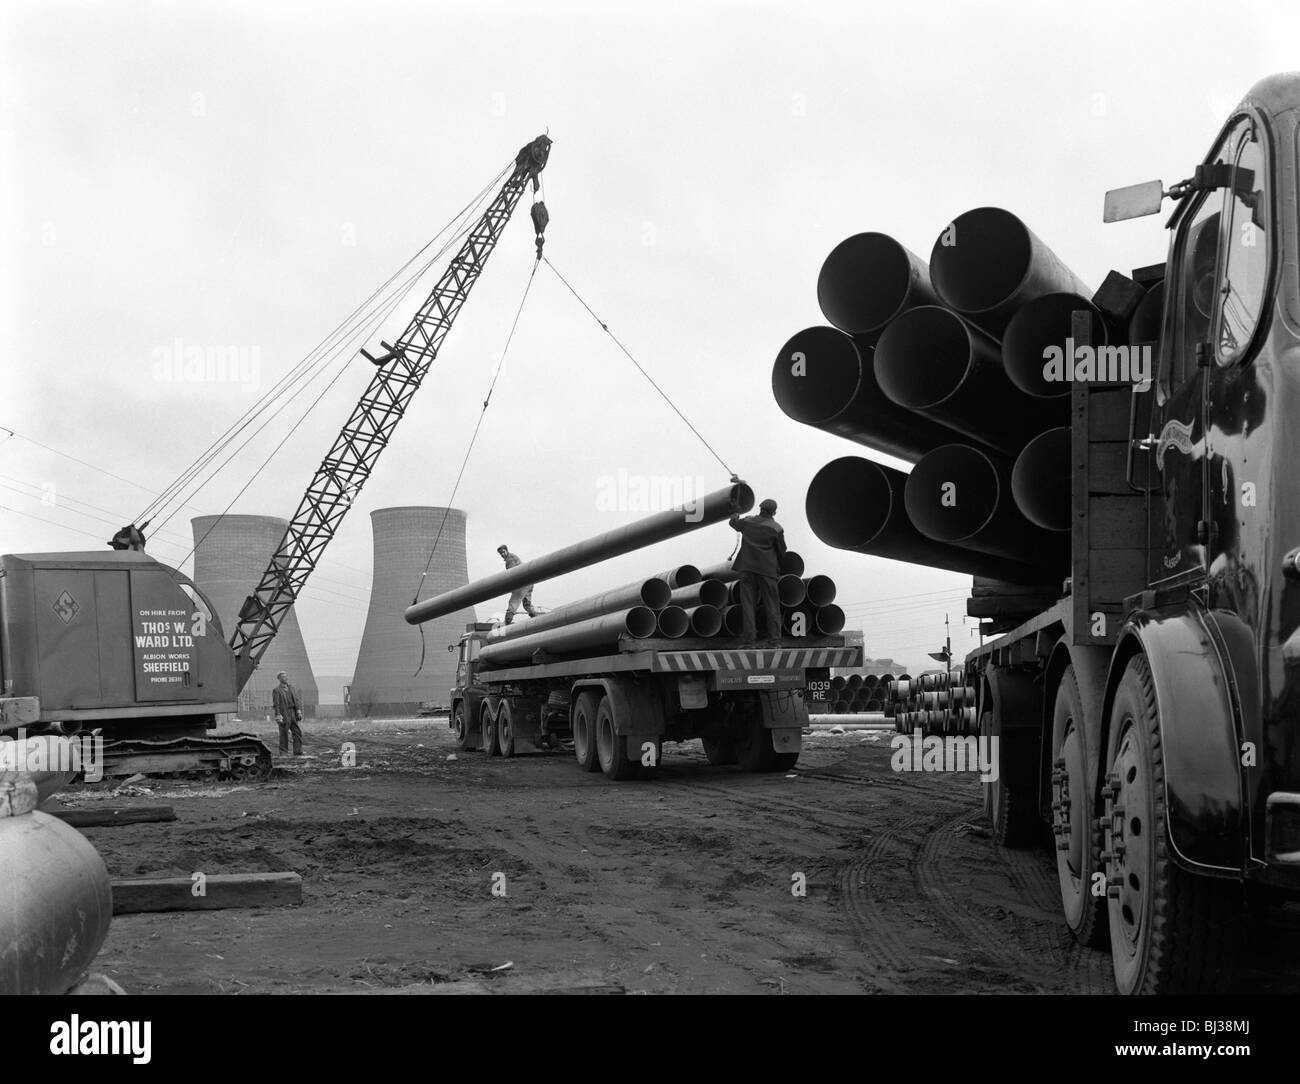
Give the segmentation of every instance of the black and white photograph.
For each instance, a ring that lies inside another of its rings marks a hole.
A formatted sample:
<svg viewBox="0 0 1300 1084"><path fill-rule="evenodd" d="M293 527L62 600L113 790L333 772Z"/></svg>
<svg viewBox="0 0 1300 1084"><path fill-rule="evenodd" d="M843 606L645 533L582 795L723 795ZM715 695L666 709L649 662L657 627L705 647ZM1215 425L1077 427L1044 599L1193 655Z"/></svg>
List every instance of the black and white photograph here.
<svg viewBox="0 0 1300 1084"><path fill-rule="evenodd" d="M172 1065L172 1051L258 1058L241 1033L325 1059L333 1028L393 1021L415 1049L425 995L510 997L518 1043L574 1047L627 1027L613 997L638 995L634 1029L721 1009L720 1049L804 998L842 1020L823 1036L949 1019L1093 1020L1077 1063L1249 1060L1288 1043L1278 1012L1300 993L1300 11L1290 0L916 0L600 3L595 0L10 0L0 12L0 994L33 1017L22 1044L57 1067ZM494 1047L507 1002L447 1005L472 1048Z"/></svg>

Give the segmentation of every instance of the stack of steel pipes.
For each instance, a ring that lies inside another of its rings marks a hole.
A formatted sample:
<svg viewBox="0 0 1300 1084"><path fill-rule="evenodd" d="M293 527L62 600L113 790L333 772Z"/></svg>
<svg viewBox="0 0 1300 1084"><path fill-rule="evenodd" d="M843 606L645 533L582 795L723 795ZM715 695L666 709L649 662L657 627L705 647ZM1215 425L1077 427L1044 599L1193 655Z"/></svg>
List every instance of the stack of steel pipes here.
<svg viewBox="0 0 1300 1084"><path fill-rule="evenodd" d="M967 673L959 667L945 671L925 673L914 679L905 676L889 681L885 696L898 733L907 734L919 729L926 735L947 735L974 736L978 734L976 711L975 688L967 683Z"/></svg>
<svg viewBox="0 0 1300 1084"><path fill-rule="evenodd" d="M831 691L832 699L830 710L831 714L890 714L890 704L888 698L889 683L897 679L891 673L852 673L847 675L837 675L831 679ZM904 674L899 677L905 681L910 675Z"/></svg>
<svg viewBox="0 0 1300 1084"><path fill-rule="evenodd" d="M744 630L738 595L739 576L725 563L703 570L693 565L678 566L638 582L556 608L531 619L522 618L488 632L478 658L487 665L526 661L538 650L556 655L606 645L613 651L620 639L718 640L739 638ZM845 613L833 602L837 588L830 578L822 575L804 576L804 562L796 552L787 553L778 587L784 636L795 638L827 636L842 631Z"/></svg>
<svg viewBox="0 0 1300 1084"><path fill-rule="evenodd" d="M927 264L890 236L863 232L840 242L823 263L817 285L819 305L829 324L800 330L781 347L771 372L774 397L788 417L914 464L909 474L855 455L832 460L813 477L806 499L807 519L819 539L834 547L1057 591L1068 572L1070 515L1069 380L1049 379L1048 359L1074 349L1074 313L1087 313L1092 346L1149 340L1140 286L1091 292L1017 216L999 208L984 207L962 213L940 233Z"/></svg>

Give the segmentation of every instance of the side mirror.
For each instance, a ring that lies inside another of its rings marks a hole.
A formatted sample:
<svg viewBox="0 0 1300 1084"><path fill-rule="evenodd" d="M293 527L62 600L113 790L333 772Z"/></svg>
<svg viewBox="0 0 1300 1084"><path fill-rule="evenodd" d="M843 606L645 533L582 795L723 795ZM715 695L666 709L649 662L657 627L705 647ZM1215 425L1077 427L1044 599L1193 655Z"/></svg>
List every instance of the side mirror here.
<svg viewBox="0 0 1300 1084"><path fill-rule="evenodd" d="M1109 191L1105 194L1103 221L1109 223L1157 214L1160 212L1165 192L1162 181L1156 180Z"/></svg>

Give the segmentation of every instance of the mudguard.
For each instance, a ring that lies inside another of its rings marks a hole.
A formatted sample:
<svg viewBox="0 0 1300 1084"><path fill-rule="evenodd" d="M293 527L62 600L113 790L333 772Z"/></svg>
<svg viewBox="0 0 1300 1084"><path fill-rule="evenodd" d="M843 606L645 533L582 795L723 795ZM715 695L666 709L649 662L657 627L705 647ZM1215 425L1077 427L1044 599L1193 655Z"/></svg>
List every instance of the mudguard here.
<svg viewBox="0 0 1300 1084"><path fill-rule="evenodd" d="M1004 782L1013 786L1036 786L1041 744L1039 739L1042 726L1042 690L1031 672L990 665L984 670L979 715L991 710L993 718L992 736L998 738L999 773Z"/></svg>
<svg viewBox="0 0 1300 1084"><path fill-rule="evenodd" d="M1164 791L1168 834L1177 866L1194 873L1239 873L1246 865L1246 835L1241 778L1241 731L1231 695L1229 665L1199 611L1185 609L1173 612L1139 612L1130 617L1120 633L1107 680L1104 713L1107 728L1102 740L1108 744L1115 692L1133 655L1145 654L1155 686L1164 767Z"/></svg>
<svg viewBox="0 0 1300 1084"><path fill-rule="evenodd" d="M1061 679L1067 666L1073 665L1084 714L1083 725L1080 731L1083 741L1086 778L1093 786L1095 798L1099 799L1099 790L1104 774L1100 764L1105 754L1103 731L1103 701L1106 690L1111 651L1107 646L1071 645L1067 636L1062 636L1055 647L1048 666L1042 710L1045 759L1050 759L1051 738L1056 699ZM1043 777L1050 792L1051 765L1045 762Z"/></svg>

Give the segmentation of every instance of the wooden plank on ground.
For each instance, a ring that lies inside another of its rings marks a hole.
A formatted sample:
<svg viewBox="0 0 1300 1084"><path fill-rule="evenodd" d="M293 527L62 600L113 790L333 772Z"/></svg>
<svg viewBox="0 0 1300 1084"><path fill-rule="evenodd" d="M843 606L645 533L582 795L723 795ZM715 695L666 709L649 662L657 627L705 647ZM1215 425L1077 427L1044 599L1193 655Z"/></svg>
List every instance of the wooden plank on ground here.
<svg viewBox="0 0 1300 1084"><path fill-rule="evenodd" d="M289 872L205 875L201 883L194 877L172 877L117 879L112 880L113 914L121 914L183 910L200 910L301 905L302 901L302 882L300 874ZM201 886L203 894L196 894Z"/></svg>
<svg viewBox="0 0 1300 1084"><path fill-rule="evenodd" d="M47 810L49 814L74 827L109 827L137 823L167 822L178 819L172 806L125 806L75 809L60 808Z"/></svg>

